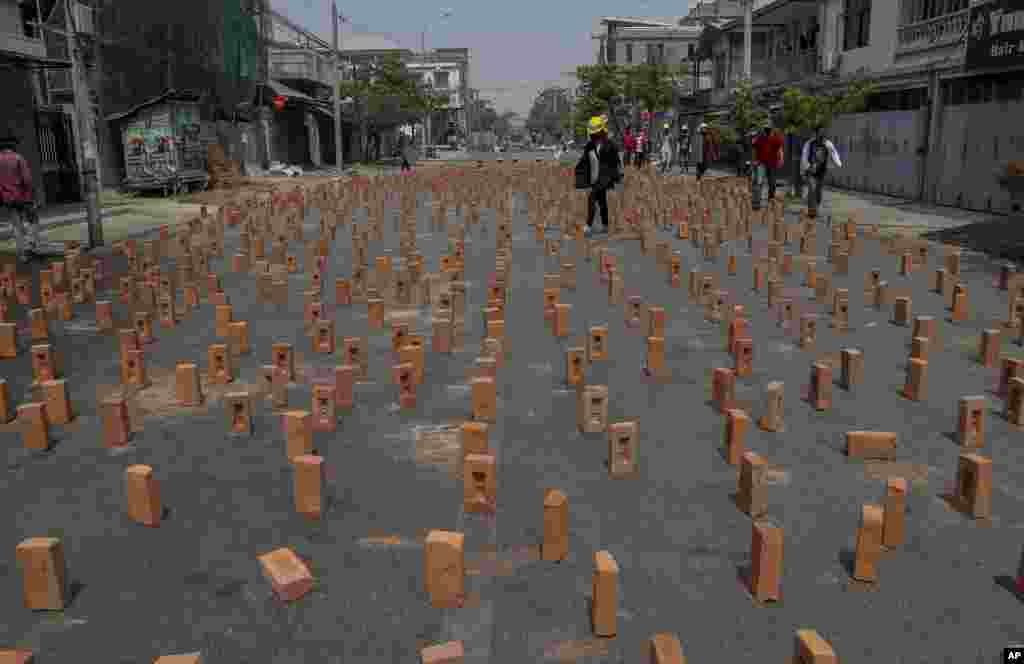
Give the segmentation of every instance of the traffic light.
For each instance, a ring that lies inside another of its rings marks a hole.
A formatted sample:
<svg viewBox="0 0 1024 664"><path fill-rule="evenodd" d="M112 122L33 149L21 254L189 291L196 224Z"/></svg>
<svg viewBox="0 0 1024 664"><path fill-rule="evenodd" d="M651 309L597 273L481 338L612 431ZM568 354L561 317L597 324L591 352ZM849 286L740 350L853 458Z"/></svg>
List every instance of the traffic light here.
<svg viewBox="0 0 1024 664"><path fill-rule="evenodd" d="M283 96L275 96L273 99L273 104L275 108L279 112L283 110L286 104L287 98Z"/></svg>

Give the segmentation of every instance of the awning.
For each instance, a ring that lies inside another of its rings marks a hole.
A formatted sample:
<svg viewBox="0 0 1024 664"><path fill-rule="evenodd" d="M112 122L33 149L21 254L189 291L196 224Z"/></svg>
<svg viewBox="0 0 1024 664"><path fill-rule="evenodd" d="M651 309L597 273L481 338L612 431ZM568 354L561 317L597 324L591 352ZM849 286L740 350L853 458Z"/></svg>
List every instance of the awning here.
<svg viewBox="0 0 1024 664"><path fill-rule="evenodd" d="M173 89L169 89L160 95L145 101L123 112L111 114L105 117L107 122L116 121L128 117L148 107L162 103L166 101L187 101L198 102L201 98L201 94L197 92L185 91L180 91Z"/></svg>
<svg viewBox="0 0 1024 664"><path fill-rule="evenodd" d="M286 97L285 98L309 102L315 102L315 99L276 80L270 79L265 84L270 91L276 96Z"/></svg>

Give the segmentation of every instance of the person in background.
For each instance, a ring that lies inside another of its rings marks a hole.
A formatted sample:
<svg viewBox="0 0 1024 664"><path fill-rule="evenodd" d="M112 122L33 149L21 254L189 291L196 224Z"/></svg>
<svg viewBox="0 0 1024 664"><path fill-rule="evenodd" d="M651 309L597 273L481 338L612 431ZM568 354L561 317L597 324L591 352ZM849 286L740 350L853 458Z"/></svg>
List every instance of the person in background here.
<svg viewBox="0 0 1024 664"><path fill-rule="evenodd" d="M699 181L703 177L710 165L719 159L719 149L714 137L711 133L707 124L702 122L699 126L694 142L693 152L697 162L697 177Z"/></svg>
<svg viewBox="0 0 1024 664"><path fill-rule="evenodd" d="M763 126L760 134L753 139L755 161L760 165L767 180L769 192L769 200L774 199L777 186L777 174L782 165L782 160L784 141L781 133L773 130L770 123L766 122Z"/></svg>
<svg viewBox="0 0 1024 664"><path fill-rule="evenodd" d="M685 174L688 168L691 157L691 139L688 125L683 124L680 129L679 138L677 148L679 154L678 159L681 168L681 172Z"/></svg>
<svg viewBox="0 0 1024 664"><path fill-rule="evenodd" d="M633 133L631 127L626 127L623 137L623 163L627 166L631 164L633 159L633 155L636 147L636 138Z"/></svg>
<svg viewBox="0 0 1024 664"><path fill-rule="evenodd" d="M661 143L659 169L662 174L667 173L672 166L673 149L672 142L672 137L669 124L665 123L663 127L664 130Z"/></svg>
<svg viewBox="0 0 1024 664"><path fill-rule="evenodd" d="M824 127L818 125L815 129L815 136L804 144L801 155L801 171L807 179L808 183L807 203L809 216L815 219L822 201L823 185L830 162L837 168L842 168L842 163L834 144L824 136Z"/></svg>
<svg viewBox="0 0 1024 664"><path fill-rule="evenodd" d="M591 187L588 193L588 212L584 234L589 237L593 234L593 226L596 208L599 208L603 224L600 232L608 233L610 223L608 208L607 193L615 184L622 179L621 160L618 150L612 141L608 140L607 121L600 117L594 117L589 121L588 132L590 139L585 148L583 158L588 160Z"/></svg>
<svg viewBox="0 0 1024 664"><path fill-rule="evenodd" d="M646 128L642 128L639 133L636 144L636 168L642 168L646 165L646 161L649 153L649 148L647 132Z"/></svg>
<svg viewBox="0 0 1024 664"><path fill-rule="evenodd" d="M31 259L41 245L39 224L34 197L34 189L31 169L26 159L15 150L18 140L12 135L0 136L0 205L7 211L14 229L18 259L25 262Z"/></svg>

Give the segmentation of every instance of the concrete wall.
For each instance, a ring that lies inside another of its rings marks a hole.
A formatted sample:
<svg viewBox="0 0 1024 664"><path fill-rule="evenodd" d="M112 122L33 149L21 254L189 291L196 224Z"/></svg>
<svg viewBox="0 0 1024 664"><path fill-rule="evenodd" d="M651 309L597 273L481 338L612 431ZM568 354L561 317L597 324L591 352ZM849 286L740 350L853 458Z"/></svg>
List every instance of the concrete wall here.
<svg viewBox="0 0 1024 664"><path fill-rule="evenodd" d="M1010 211L1011 201L1009 195L1001 189L997 180L997 171L1003 172L1008 162L1014 160L1024 160L1024 128L1020 121L1024 114L1024 101L971 104L945 107L938 115L937 135L942 137L938 144L933 146L929 162L926 199L938 203L979 210Z"/></svg>
<svg viewBox="0 0 1024 664"><path fill-rule="evenodd" d="M37 203L45 203L45 191L41 174L41 159L38 142L35 109L34 89L30 78L31 74L24 69L0 67L0 90L3 90L3 103L0 103L0 134L9 132L19 139L16 149L30 163Z"/></svg>
<svg viewBox="0 0 1024 664"><path fill-rule="evenodd" d="M843 28L840 22L840 17L845 7L845 0L824 0L820 13L820 23L822 27L822 52L825 53L833 50L841 55L840 73L844 75L854 74L862 70L869 72L880 72L893 65L900 15L900 0L876 0L872 3L869 40L868 46L843 52Z"/></svg>
<svg viewBox="0 0 1024 664"><path fill-rule="evenodd" d="M843 163L843 168L830 170L828 180L836 185L857 190L913 198L919 195L922 182L922 157L917 154L925 140L926 110L913 110L846 115L836 118L829 132Z"/></svg>

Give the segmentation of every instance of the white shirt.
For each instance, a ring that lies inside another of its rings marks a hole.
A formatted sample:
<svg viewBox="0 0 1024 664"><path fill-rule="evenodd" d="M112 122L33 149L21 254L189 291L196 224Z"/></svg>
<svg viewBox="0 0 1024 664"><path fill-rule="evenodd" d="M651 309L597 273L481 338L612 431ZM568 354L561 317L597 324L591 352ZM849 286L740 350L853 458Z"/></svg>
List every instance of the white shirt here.
<svg viewBox="0 0 1024 664"><path fill-rule="evenodd" d="M598 179L600 164L598 157L598 154L603 144L602 143L598 143L593 151L591 151L589 156L591 176L591 184L593 185L597 183Z"/></svg>
<svg viewBox="0 0 1024 664"><path fill-rule="evenodd" d="M801 172L806 172L810 167L810 146L816 139L811 139L804 144L801 156ZM833 143L827 139L823 139L825 146L829 153L830 161L837 167L843 167L838 153Z"/></svg>

